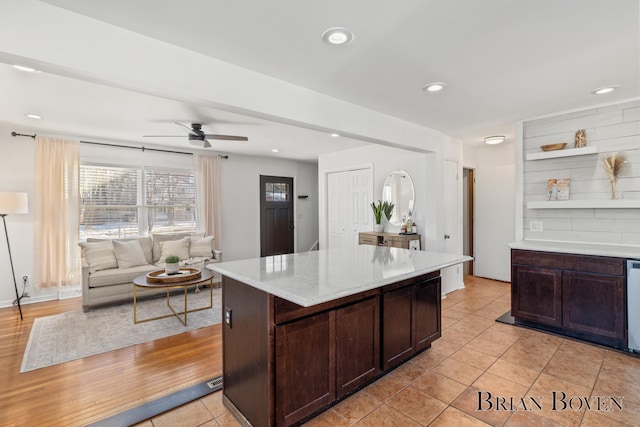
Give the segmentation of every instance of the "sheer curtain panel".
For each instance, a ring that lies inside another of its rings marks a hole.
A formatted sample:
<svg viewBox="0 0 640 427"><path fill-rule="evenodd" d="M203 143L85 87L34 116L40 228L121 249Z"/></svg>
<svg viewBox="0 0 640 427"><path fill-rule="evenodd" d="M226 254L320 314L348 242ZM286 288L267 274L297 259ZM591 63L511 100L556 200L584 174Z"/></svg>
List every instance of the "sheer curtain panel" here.
<svg viewBox="0 0 640 427"><path fill-rule="evenodd" d="M37 257L36 258L37 286L43 288L77 284L79 279L79 268L80 260L78 243L79 225L79 142L38 136L36 140L36 190L35 194L36 246Z"/></svg>
<svg viewBox="0 0 640 427"><path fill-rule="evenodd" d="M196 182L199 227L206 235L214 235L214 248L219 251L221 247L220 189L220 158L217 156L212 156L194 155Z"/></svg>

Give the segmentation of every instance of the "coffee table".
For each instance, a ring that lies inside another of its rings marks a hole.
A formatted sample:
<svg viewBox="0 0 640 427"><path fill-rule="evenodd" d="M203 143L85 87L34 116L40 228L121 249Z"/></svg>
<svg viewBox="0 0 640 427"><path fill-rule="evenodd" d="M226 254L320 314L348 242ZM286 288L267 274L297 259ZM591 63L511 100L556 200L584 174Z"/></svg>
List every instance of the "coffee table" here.
<svg viewBox="0 0 640 427"><path fill-rule="evenodd" d="M177 282L167 283L149 282L146 275L139 276L133 280L133 312L134 324L175 316L182 322L184 326L187 326L187 314L203 310L209 309L213 307L213 285L212 280L214 276L213 272L207 269L202 269L200 277L194 279ZM137 292L138 288L155 289L166 289L166 299L167 307L171 310L170 314L139 320L137 317ZM209 283L210 295L210 301L208 306L187 310L188 294L188 287L195 285L205 284ZM175 289L182 289L184 293L184 311L177 311L170 305L170 291Z"/></svg>

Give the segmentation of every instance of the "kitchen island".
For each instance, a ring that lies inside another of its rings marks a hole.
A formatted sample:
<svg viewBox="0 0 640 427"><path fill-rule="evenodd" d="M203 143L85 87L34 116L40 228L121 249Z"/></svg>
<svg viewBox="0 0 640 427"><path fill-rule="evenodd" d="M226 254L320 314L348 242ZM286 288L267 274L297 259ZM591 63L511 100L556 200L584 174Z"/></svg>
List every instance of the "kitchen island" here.
<svg viewBox="0 0 640 427"><path fill-rule="evenodd" d="M223 305L223 402L242 424L257 426L288 426L297 424L326 409L427 348L441 335L441 301L440 269L472 260L468 256L372 246L358 246L219 263L211 267L222 275Z"/></svg>

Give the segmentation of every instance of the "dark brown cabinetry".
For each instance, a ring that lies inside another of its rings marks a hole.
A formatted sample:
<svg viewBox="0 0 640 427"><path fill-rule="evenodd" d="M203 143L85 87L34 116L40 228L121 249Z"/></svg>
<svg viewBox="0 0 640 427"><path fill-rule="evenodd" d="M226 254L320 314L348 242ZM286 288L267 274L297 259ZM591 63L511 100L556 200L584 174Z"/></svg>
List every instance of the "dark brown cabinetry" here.
<svg viewBox="0 0 640 427"><path fill-rule="evenodd" d="M440 277L438 271L329 302L309 307L303 307L254 288L236 280L223 276L223 306L231 311L229 322L223 324L223 402L244 424L263 427L296 425L368 384L393 367L429 346L440 334Z"/></svg>
<svg viewBox="0 0 640 427"><path fill-rule="evenodd" d="M513 249L512 254L512 313L517 323L533 326L617 348L626 349L627 343L625 269L624 259L618 258L519 250Z"/></svg>
<svg viewBox="0 0 640 427"><path fill-rule="evenodd" d="M407 287L399 283L383 290L383 368L388 369L409 358L419 351L430 347L432 341L440 337L441 304L440 306L441 281L440 277L425 277L423 281Z"/></svg>

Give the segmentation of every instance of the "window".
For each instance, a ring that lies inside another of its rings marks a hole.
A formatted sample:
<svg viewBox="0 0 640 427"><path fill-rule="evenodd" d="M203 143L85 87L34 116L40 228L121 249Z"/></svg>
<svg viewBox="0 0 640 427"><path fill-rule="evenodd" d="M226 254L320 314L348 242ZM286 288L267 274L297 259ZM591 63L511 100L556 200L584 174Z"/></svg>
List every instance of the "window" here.
<svg viewBox="0 0 640 427"><path fill-rule="evenodd" d="M109 238L118 238L142 236L157 232L196 231L195 179L193 171L149 168L126 168L111 166L81 165L80 172L80 236L82 241L90 237Z"/></svg>

